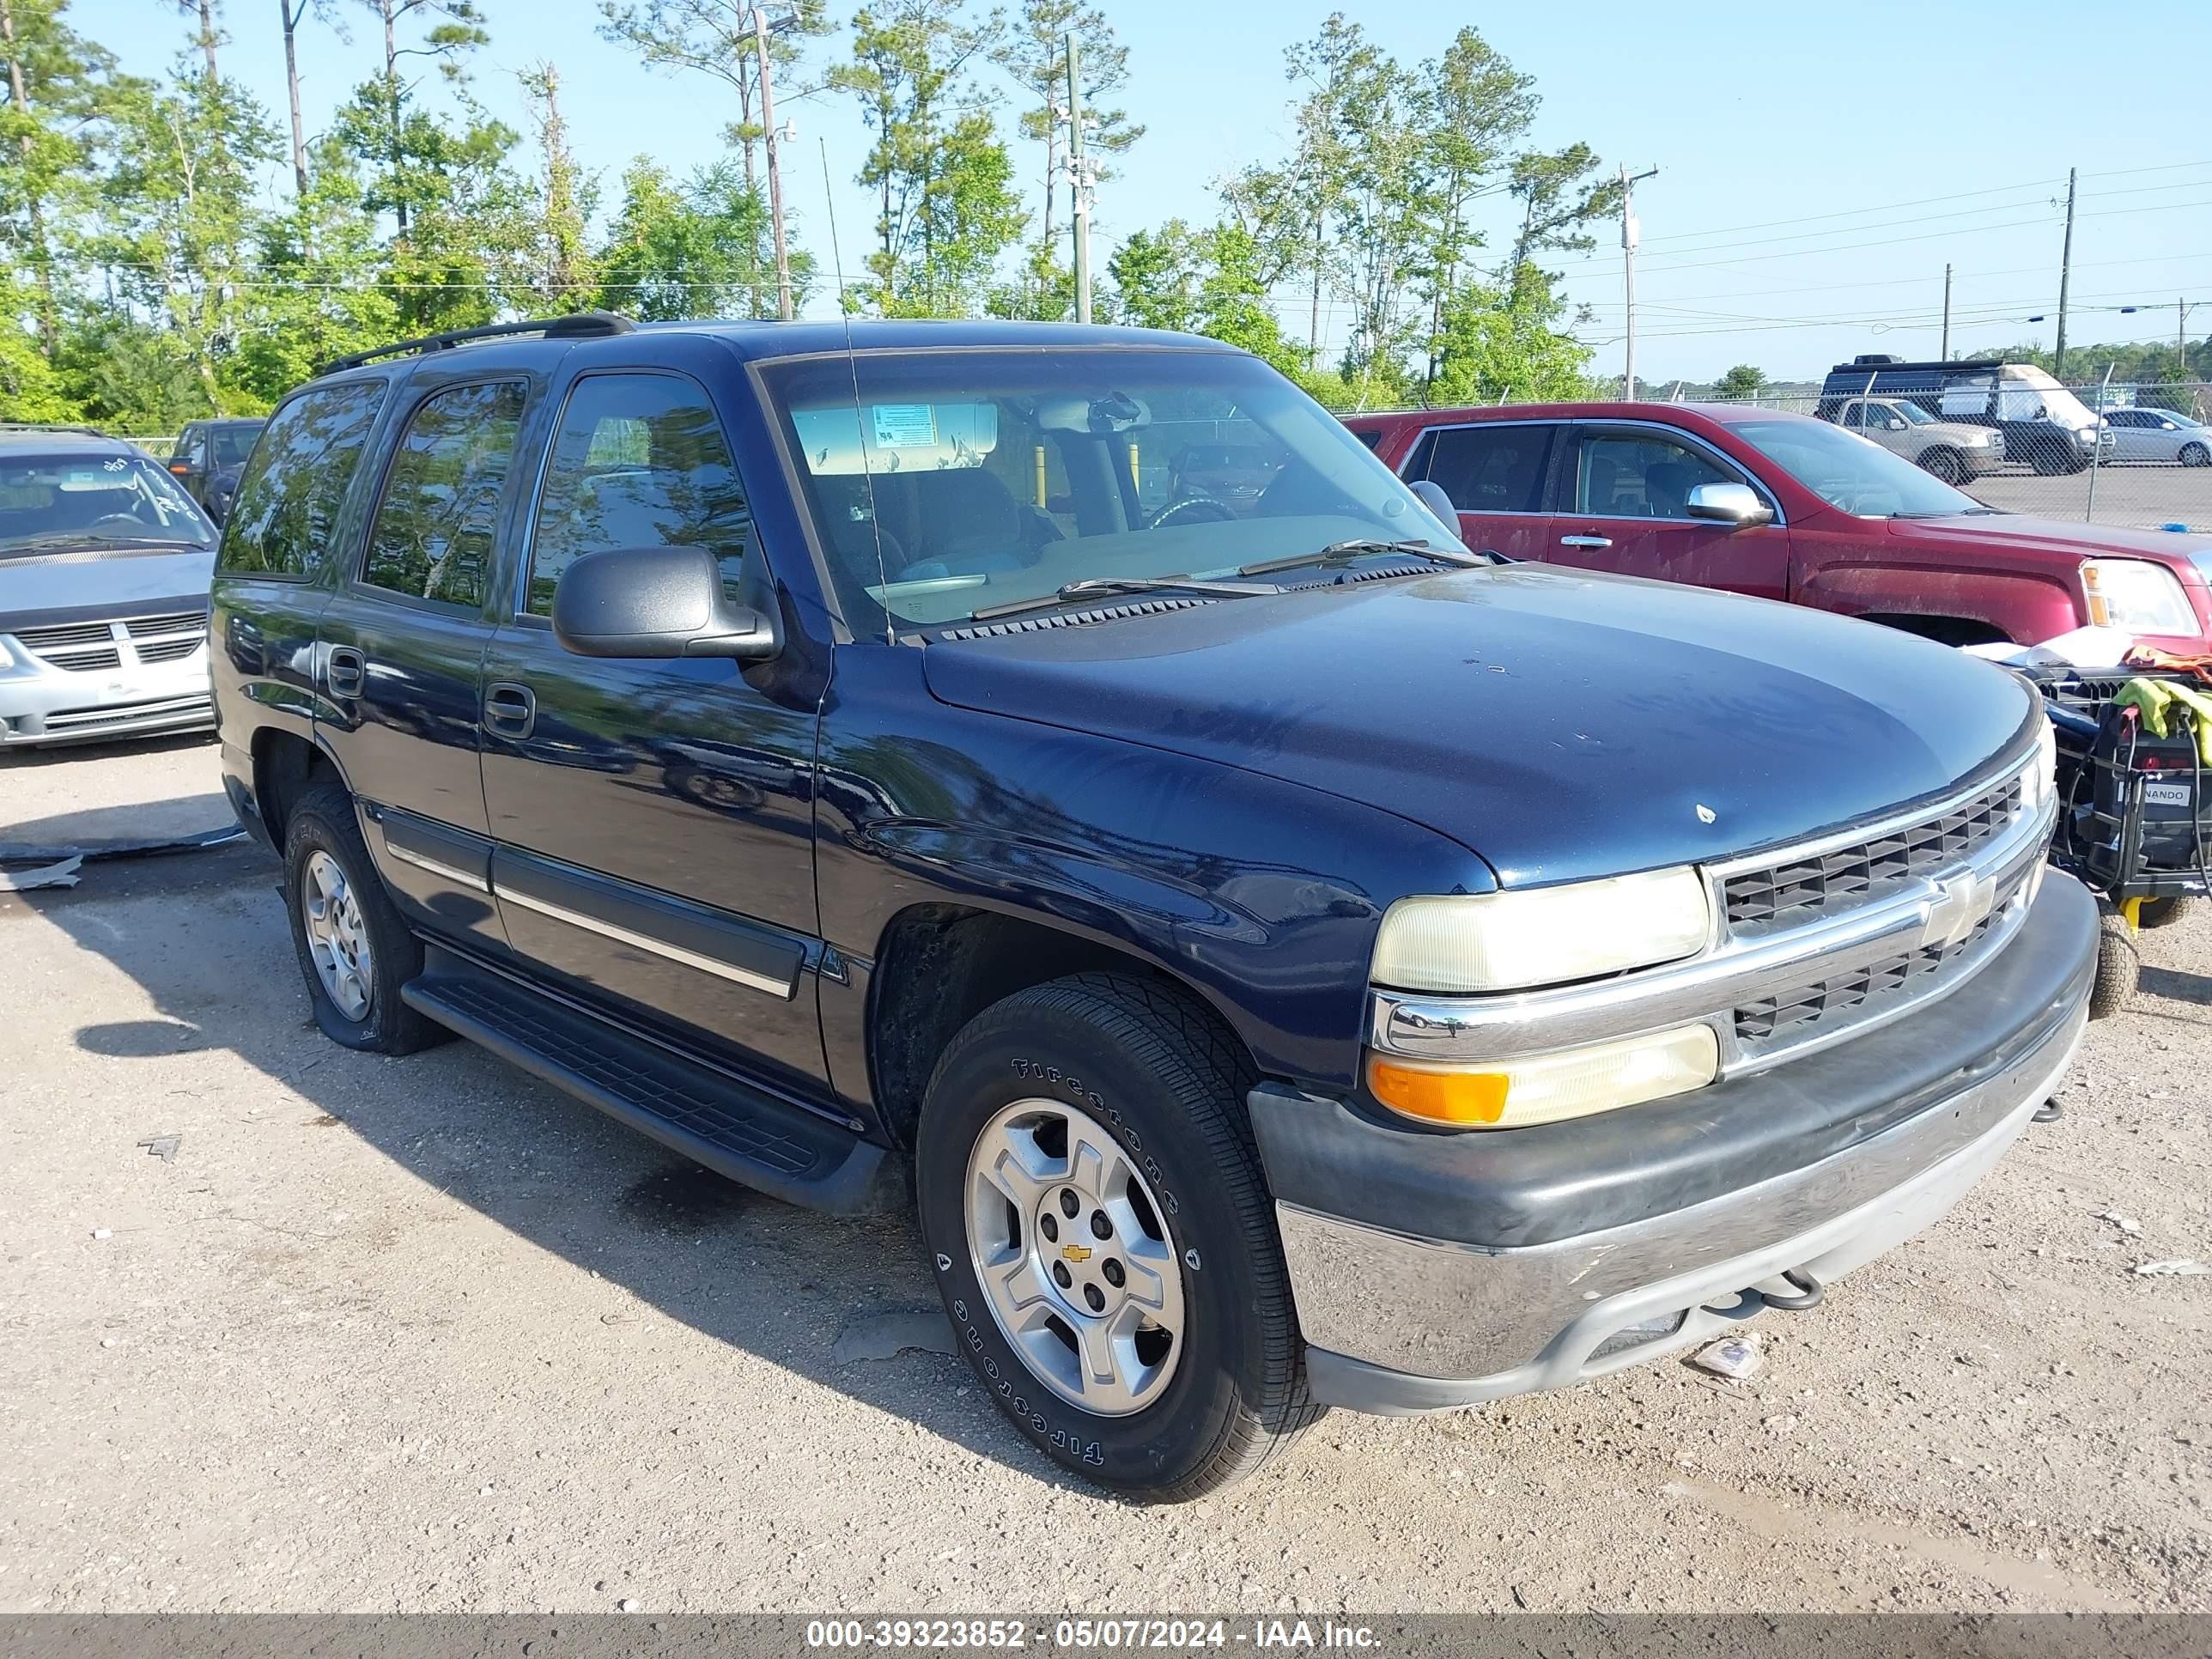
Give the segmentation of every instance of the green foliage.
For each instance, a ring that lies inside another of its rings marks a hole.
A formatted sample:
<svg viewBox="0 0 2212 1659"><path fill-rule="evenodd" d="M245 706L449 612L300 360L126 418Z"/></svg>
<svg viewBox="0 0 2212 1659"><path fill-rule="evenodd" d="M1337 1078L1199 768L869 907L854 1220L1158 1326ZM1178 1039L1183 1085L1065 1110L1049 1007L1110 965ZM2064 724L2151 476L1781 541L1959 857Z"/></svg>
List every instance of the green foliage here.
<svg viewBox="0 0 2212 1659"><path fill-rule="evenodd" d="M745 185L738 166L727 159L678 183L659 164L640 156L623 175L622 200L607 242L599 256L598 306L644 319L753 315L753 296L765 289L773 307L774 271L759 259L768 213L757 191ZM801 296L812 286L813 262L803 253L793 256L793 288Z"/></svg>
<svg viewBox="0 0 2212 1659"><path fill-rule="evenodd" d="M1722 398L1745 398L1755 396L1767 385L1767 377L1762 369L1752 364L1737 364L1725 372L1715 386L1715 394Z"/></svg>
<svg viewBox="0 0 2212 1659"><path fill-rule="evenodd" d="M854 15L851 62L831 70L830 82L855 100L873 139L858 181L878 193L876 246L866 258L871 279L852 287L852 299L886 316L969 316L985 309L992 271L1003 251L1018 236L1024 220L1012 184L1012 165L985 97L965 79L969 65L995 46L1001 21L994 13L978 26L963 22L960 0L886 0Z"/></svg>
<svg viewBox="0 0 2212 1659"><path fill-rule="evenodd" d="M1517 401L1575 400L1592 396L1595 390L1587 371L1592 351L1564 329L1567 306L1555 295L1549 275L1524 263L1504 289L1473 282L1455 289L1444 303L1437 371L1429 392L1429 402L1442 405Z"/></svg>

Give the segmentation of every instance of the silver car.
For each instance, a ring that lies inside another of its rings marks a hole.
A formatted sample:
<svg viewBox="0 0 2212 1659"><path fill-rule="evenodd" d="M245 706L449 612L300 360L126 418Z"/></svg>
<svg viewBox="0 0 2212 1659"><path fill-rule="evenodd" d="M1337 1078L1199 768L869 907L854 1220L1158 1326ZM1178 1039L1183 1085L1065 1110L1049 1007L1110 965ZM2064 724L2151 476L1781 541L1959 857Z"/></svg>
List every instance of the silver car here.
<svg viewBox="0 0 2212 1659"><path fill-rule="evenodd" d="M2102 417L2116 440L2112 457L2117 461L2201 466L2212 465L2212 428L2187 415L2167 410L2138 407L2108 409Z"/></svg>
<svg viewBox="0 0 2212 1659"><path fill-rule="evenodd" d="M212 725L206 642L208 607L216 533L211 523L159 465L133 446L88 431L0 427L0 747L55 744L192 730Z"/></svg>
<svg viewBox="0 0 2212 1659"><path fill-rule="evenodd" d="M1938 420L1906 398L1854 398L1846 402L1838 414L1838 423L1911 461L1947 483L1960 484L2002 465L2005 457L2004 434L1988 426Z"/></svg>

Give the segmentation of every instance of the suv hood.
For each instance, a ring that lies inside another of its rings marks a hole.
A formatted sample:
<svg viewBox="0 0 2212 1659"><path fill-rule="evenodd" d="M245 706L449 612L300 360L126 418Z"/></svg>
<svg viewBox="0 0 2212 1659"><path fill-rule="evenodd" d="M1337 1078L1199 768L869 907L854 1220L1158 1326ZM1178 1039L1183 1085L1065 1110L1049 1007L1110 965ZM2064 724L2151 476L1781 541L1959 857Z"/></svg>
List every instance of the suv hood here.
<svg viewBox="0 0 2212 1659"><path fill-rule="evenodd" d="M2033 712L2027 690L2002 670L1900 633L1803 609L1672 585L1519 564L1222 602L1127 621L1072 628L1011 623L1002 636L927 644L924 670L932 693L950 704L1175 750L1364 802L1431 827L1480 854L1508 886L1577 879L1731 855L1826 829L1948 787L2004 750Z"/></svg>
<svg viewBox="0 0 2212 1659"><path fill-rule="evenodd" d="M2044 520L2026 515L2000 513L1887 520L1893 538L1954 546L1960 538L2078 557L2114 556L2152 558L2169 564L2187 580L2195 574L2191 554L2210 551L2207 538L2169 532Z"/></svg>
<svg viewBox="0 0 2212 1659"><path fill-rule="evenodd" d="M78 549L0 557L0 633L22 628L206 609L216 557L213 550L165 546L143 550Z"/></svg>

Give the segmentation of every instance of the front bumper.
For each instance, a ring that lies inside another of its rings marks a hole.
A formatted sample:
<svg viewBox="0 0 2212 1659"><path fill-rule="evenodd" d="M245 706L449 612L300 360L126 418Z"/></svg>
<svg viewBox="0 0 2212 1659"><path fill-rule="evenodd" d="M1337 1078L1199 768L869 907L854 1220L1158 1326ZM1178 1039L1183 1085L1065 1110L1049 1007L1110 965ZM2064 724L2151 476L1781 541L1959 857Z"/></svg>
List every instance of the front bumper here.
<svg viewBox="0 0 2212 1659"><path fill-rule="evenodd" d="M1272 1184L1316 1399L1387 1414L1444 1409L1586 1379L1693 1344L1765 1309L1765 1290L1796 1295L1781 1274L1798 1268L1828 1284L1937 1220L1993 1165L2068 1068L2085 1022L2097 939L2094 904L2076 882L2053 875L2010 946L1960 988L1901 1020L1832 1049L1685 1097L1586 1121L1595 1185L1613 1194L1601 1211L1549 1160L1526 1181L1516 1176L1514 1140L1532 1130L1435 1137L1374 1126L1343 1108L1265 1085L1251 1095L1252 1116ZM1620 1133L1668 1107L1705 1114L1706 1167L1676 1139ZM1790 1168L1771 1139L1749 1158L1730 1123L1788 1123L1805 1157ZM1618 1180L1640 1156L1650 1158L1646 1191L1674 1200L1641 1214L1621 1207L1638 1183ZM1443 1164L1490 1200L1473 1206L1431 1186L1437 1203L1420 1199ZM1458 1237L1437 1237L1391 1224L1397 1218L1440 1220Z"/></svg>
<svg viewBox="0 0 2212 1659"><path fill-rule="evenodd" d="M13 665L0 671L0 748L104 740L202 729L214 724L206 646L173 661L149 664L127 659L116 668L79 671L49 665L12 641L0 641Z"/></svg>

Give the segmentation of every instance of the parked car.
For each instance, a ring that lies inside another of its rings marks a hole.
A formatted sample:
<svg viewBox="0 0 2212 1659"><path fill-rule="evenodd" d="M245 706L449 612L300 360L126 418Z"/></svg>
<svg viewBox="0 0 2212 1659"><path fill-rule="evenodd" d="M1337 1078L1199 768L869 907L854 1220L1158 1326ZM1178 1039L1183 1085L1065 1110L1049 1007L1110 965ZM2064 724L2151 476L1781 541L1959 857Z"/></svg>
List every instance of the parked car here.
<svg viewBox="0 0 2212 1659"><path fill-rule="evenodd" d="M1378 455L1409 481L1434 480L1451 499L1467 544L1510 557L1722 588L1881 622L1947 643L2039 642L2091 622L2123 628L2167 649L2195 655L2212 649L2212 542L2202 538L2002 514L1861 438L1811 416L1733 404L1594 403L1397 412L1351 417L1353 429L1374 435Z"/></svg>
<svg viewBox="0 0 2212 1659"><path fill-rule="evenodd" d="M1844 430L1863 435L1949 483L1964 483L2004 464L2003 435L1994 428L1939 421L1909 399L1846 399L1834 418Z"/></svg>
<svg viewBox="0 0 2212 1659"><path fill-rule="evenodd" d="M2019 679L1965 654L1802 609L1473 556L1367 448L1258 359L1189 336L1010 323L632 324L595 315L471 331L344 360L281 405L242 480L214 590L224 786L246 828L283 851L282 890L315 1020L339 1044L396 1054L457 1031L736 1181L832 1212L916 1202L931 1273L982 1389L1046 1458L1148 1498L1185 1498L1240 1476L1330 1406L1420 1412L1573 1382L1698 1341L1766 1306L1792 1308L1941 1215L1999 1158L2065 1068L2082 1027L2098 923L2087 892L2043 860L2056 806L2049 724ZM1200 420L1270 471L1249 512L1184 520L1135 503Z"/></svg>
<svg viewBox="0 0 2212 1659"><path fill-rule="evenodd" d="M2101 445L2106 460L2116 453L2113 435L2073 392L2040 368L1988 359L1908 362L1892 356L1868 355L1831 368L1814 412L1833 421L1845 399L1854 396L1895 398L1911 401L1936 420L1987 426L2003 434L2006 459L2046 475L2077 472L2088 465Z"/></svg>
<svg viewBox="0 0 2212 1659"><path fill-rule="evenodd" d="M2103 416L2116 440L2112 459L2122 462L2159 463L2197 467L2212 465L2212 428L2179 411L2147 407L2108 409Z"/></svg>
<svg viewBox="0 0 2212 1659"><path fill-rule="evenodd" d="M205 636L216 532L206 518L159 465L132 445L84 429L0 426L0 746L39 745L205 728L211 721Z"/></svg>
<svg viewBox="0 0 2212 1659"><path fill-rule="evenodd" d="M259 418L228 417L188 422L177 438L168 465L168 470L196 502L206 507L210 487L220 473L243 466L265 421Z"/></svg>

